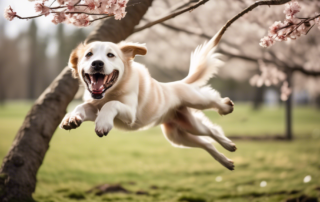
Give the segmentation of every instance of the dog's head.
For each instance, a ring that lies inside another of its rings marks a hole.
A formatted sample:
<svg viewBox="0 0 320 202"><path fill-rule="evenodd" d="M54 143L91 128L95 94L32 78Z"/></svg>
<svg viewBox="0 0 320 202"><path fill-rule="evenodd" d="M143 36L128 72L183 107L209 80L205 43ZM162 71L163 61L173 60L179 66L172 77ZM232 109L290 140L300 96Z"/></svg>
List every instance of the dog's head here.
<svg viewBox="0 0 320 202"><path fill-rule="evenodd" d="M116 86L121 80L128 69L126 68L131 68L130 61L134 59L135 55L145 55L147 52L146 46L143 44L129 43L120 43L119 45L109 42L94 42L89 44L80 44L71 54L69 61L69 66L72 70L74 77L79 77L80 80L85 84L86 88L94 99L100 99L104 97L106 93Z"/></svg>

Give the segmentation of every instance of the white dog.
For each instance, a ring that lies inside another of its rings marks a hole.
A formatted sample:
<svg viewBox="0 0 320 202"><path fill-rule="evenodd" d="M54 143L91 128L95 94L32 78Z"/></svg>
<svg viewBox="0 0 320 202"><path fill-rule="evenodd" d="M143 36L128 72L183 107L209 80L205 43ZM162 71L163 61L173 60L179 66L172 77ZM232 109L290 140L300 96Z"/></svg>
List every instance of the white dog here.
<svg viewBox="0 0 320 202"><path fill-rule="evenodd" d="M146 67L133 61L135 55L145 55L147 51L145 44L125 43L116 44L109 42L95 42L79 46L72 52L69 62L69 66L72 70L74 75L80 79L91 96L85 99L85 103L78 106L70 113L65 116L60 127L67 130L78 128L83 121L94 121L96 125L95 132L100 137L107 135L114 126L121 129L130 130L143 129L160 124L166 139L175 146L182 147L196 147L204 149L208 152L219 162L230 170L234 169L233 161L227 158L212 145L213 139L220 143L226 150L235 151L236 147L232 141L225 137L221 128L211 123L200 110L209 109L216 109L221 116L233 112L233 102L228 98L221 98L218 92L205 85L210 78L217 72L220 61L213 52L221 37L220 32L208 42L198 47L192 55L189 73L184 80L168 83L161 83L151 78Z"/></svg>

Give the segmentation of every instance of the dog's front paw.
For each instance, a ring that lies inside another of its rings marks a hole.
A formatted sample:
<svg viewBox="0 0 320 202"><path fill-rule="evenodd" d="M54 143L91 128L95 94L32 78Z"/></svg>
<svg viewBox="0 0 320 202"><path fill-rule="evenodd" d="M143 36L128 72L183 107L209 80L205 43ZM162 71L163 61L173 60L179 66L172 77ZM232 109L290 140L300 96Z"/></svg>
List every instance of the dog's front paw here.
<svg viewBox="0 0 320 202"><path fill-rule="evenodd" d="M218 113L221 115L226 115L233 112L234 108L234 103L232 102L230 98L226 97L227 98L223 98L222 101L222 106L219 108Z"/></svg>
<svg viewBox="0 0 320 202"><path fill-rule="evenodd" d="M82 119L79 115L67 114L62 121L60 125L60 128L67 130L69 130L74 129L78 127L82 124L83 120Z"/></svg>
<svg viewBox="0 0 320 202"><path fill-rule="evenodd" d="M111 122L100 120L99 119L96 121L96 125L95 130L96 134L100 137L107 136L110 131L113 128L113 124L111 120Z"/></svg>

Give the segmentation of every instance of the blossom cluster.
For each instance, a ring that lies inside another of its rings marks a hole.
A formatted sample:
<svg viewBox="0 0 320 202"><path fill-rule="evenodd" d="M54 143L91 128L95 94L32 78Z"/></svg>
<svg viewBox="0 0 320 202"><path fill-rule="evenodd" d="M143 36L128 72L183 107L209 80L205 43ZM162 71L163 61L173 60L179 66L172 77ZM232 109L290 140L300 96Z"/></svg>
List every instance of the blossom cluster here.
<svg viewBox="0 0 320 202"><path fill-rule="evenodd" d="M253 86L261 87L263 85L268 86L281 84L282 82L281 93L281 100L286 101L291 93L291 89L290 89L287 81L286 80L287 77L285 73L279 70L277 67L270 65L265 64L262 60L258 60L260 72L262 73L260 75L258 74L254 75L250 80L250 84Z"/></svg>
<svg viewBox="0 0 320 202"><path fill-rule="evenodd" d="M72 24L76 26L83 27L90 25L93 22L97 20L104 19L110 17L114 17L117 21L125 17L126 13L125 8L126 10L128 0L53 0L53 2L49 2L49 0L31 0L35 1L35 5L34 10L39 14L35 16L25 17L21 17L9 6L5 9L4 16L7 20L11 21L15 18L24 19L29 19L36 18L42 16L53 16L52 22L55 24L64 23ZM57 6L52 6L54 2Z"/></svg>
<svg viewBox="0 0 320 202"><path fill-rule="evenodd" d="M281 95L280 97L282 101L286 101L291 93L292 91L289 86L288 82L286 81L284 81L281 87Z"/></svg>
<svg viewBox="0 0 320 202"><path fill-rule="evenodd" d="M250 80L250 84L253 86L261 87L263 85L269 86L274 85L278 85L278 84L286 79L286 74L278 69L277 67L270 65L265 64L262 60L260 60L258 61L260 72L261 70L261 75L255 74Z"/></svg>
<svg viewBox="0 0 320 202"><path fill-rule="evenodd" d="M306 35L315 24L316 24L320 30L320 14L316 13L314 17L304 18L299 18L295 15L300 12L301 8L297 0L295 0L290 2L285 5L284 13L286 17L285 22L278 21L274 22L269 28L268 36L263 37L260 41L260 46L265 47L269 47L273 45L277 41L285 41L289 39L294 40L302 35Z"/></svg>

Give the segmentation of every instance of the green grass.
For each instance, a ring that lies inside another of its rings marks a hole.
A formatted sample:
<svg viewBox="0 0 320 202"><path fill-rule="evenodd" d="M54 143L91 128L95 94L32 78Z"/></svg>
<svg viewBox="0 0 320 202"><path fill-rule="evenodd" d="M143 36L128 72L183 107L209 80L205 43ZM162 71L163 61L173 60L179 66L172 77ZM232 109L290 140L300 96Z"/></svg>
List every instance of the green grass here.
<svg viewBox="0 0 320 202"><path fill-rule="evenodd" d="M199 149L179 149L173 147L163 138L159 126L146 131L128 132L113 130L107 137L99 138L94 134L94 123L84 123L79 129L69 132L58 129L51 142L49 150L38 174L38 182L34 197L37 201L52 202L93 201L91 202L114 201L122 202L131 201L166 201L170 202L181 201L193 202L230 201L283 201L303 194L320 198L320 192L314 188L320 187L320 114L316 109L308 107L296 107L293 113L295 140L291 142L279 141L236 141L238 149L235 153L231 153L216 145L218 150L235 161L236 169L232 172L224 168L204 151ZM284 108L264 108L260 111L252 111L249 105L236 103L236 108L233 114L223 117L217 116L215 112L206 112L211 119L222 126L227 135L263 135L282 134L284 127ZM3 159L9 149L13 139L30 105L26 103L12 103L0 108L0 158ZM132 193L128 194L109 194L98 196L85 192L95 186L103 183L120 184ZM149 195L138 195L134 193L139 190L147 191ZM303 180L306 175L312 176L310 182L304 184ZM259 187L262 181L267 181L267 187ZM221 182L216 181L218 175L222 178Z"/></svg>

